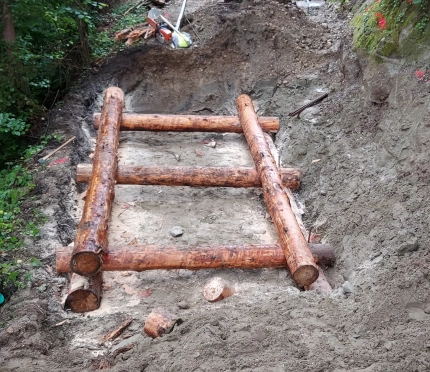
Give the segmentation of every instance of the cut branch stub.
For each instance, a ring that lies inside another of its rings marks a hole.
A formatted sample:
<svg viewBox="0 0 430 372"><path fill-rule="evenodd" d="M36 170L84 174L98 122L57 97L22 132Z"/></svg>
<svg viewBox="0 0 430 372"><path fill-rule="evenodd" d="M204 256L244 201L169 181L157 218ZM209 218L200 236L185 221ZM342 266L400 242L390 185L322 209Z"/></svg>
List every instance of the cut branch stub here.
<svg viewBox="0 0 430 372"><path fill-rule="evenodd" d="M257 172L254 168L240 167L192 167L188 166L176 167L169 167L165 166L151 167L118 165L116 176L117 184L161 185L168 186L185 186L208 187L261 187L261 182ZM300 188L301 174L300 170L293 168L280 168L283 185L291 189L296 189ZM77 169L77 182L88 182L91 177L93 168L91 164L78 164Z"/></svg>
<svg viewBox="0 0 430 372"><path fill-rule="evenodd" d="M165 309L160 308L156 308L150 313L145 322L144 328L144 332L151 337L154 338L160 337L171 332L176 323L180 323L182 322L178 317L178 316Z"/></svg>
<svg viewBox="0 0 430 372"><path fill-rule="evenodd" d="M234 290L230 283L223 279L219 277L215 277L208 282L205 286L203 292L205 298L210 302L214 302L222 300L234 294Z"/></svg>
<svg viewBox="0 0 430 372"><path fill-rule="evenodd" d="M295 218L294 214L291 209L289 201L287 196L283 189L280 175L261 128L258 122L251 99L246 95L240 95L236 101L240 121L242 125L245 137L249 145L253 159L261 180L264 196L269 213L276 228L282 249L285 255L287 263L293 278L299 285L304 286L309 285L315 281L318 277L319 272L314 260Z"/></svg>
<svg viewBox="0 0 430 372"><path fill-rule="evenodd" d="M119 140L120 123L124 99L124 95L121 89L114 87L110 87L105 92L103 108L101 116L101 126L97 140L97 144L93 161L93 173L88 190L81 220L78 226L71 263L71 271L86 276L91 276L99 271L102 263L100 254L107 248L107 235L108 221L114 196L114 191L117 163L117 151Z"/></svg>
<svg viewBox="0 0 430 372"><path fill-rule="evenodd" d="M149 114L141 114L123 113L121 123L121 130L126 131L163 131L200 132L226 132L241 133L244 132L237 116L210 116L188 115L171 115ZM259 120L264 131L271 132L277 132L279 128L279 119L275 117L260 117ZM101 120L101 113L94 113L94 124L95 130L99 128Z"/></svg>

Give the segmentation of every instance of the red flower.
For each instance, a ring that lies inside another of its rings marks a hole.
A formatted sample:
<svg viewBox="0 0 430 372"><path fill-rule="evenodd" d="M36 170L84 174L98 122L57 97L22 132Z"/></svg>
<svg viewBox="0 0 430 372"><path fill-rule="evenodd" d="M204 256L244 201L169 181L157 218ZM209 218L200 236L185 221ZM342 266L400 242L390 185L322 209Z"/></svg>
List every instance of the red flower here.
<svg viewBox="0 0 430 372"><path fill-rule="evenodd" d="M384 17L382 17L378 19L378 26L380 30L386 29L386 21Z"/></svg>
<svg viewBox="0 0 430 372"><path fill-rule="evenodd" d="M374 15L377 19L378 28L381 30L386 29L386 20L381 12L375 12Z"/></svg>

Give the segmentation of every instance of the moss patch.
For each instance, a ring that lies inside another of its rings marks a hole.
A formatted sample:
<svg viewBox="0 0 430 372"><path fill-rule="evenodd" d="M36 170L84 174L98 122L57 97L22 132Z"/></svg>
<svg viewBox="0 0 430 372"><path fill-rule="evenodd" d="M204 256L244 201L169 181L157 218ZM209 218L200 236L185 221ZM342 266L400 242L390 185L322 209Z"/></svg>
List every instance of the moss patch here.
<svg viewBox="0 0 430 372"><path fill-rule="evenodd" d="M365 52L370 55L375 57L382 56L396 56L414 60L426 49L430 35L429 15L430 5L430 1L422 0L413 0L412 3L406 0L383 0L377 1L374 0L366 2L359 7L350 23L354 28L354 44L357 49Z"/></svg>

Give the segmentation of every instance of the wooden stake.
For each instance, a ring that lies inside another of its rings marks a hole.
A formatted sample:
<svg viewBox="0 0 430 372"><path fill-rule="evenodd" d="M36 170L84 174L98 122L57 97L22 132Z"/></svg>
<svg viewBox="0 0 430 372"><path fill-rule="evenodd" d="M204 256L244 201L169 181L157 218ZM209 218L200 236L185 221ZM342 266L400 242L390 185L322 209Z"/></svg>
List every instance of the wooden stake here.
<svg viewBox="0 0 430 372"><path fill-rule="evenodd" d="M152 167L118 165L116 176L117 184L159 185L172 186L222 187L261 187L261 182L256 170L252 168L238 167L234 168L226 167L165 167L166 166ZM282 184L286 187L297 190L300 186L301 176L301 171L293 168L280 168ZM78 164L76 182L88 182L91 177L93 168L91 164Z"/></svg>
<svg viewBox="0 0 430 372"><path fill-rule="evenodd" d="M230 284L230 283L223 279L219 277L215 277L208 282L205 286L203 292L205 298L210 302L214 302L222 300L225 298L229 297L234 294L234 290Z"/></svg>
<svg viewBox="0 0 430 372"><path fill-rule="evenodd" d="M101 299L102 273L100 272L90 278L81 276L74 273L71 276L69 290L68 294L65 300L64 309L69 309L73 312L81 313L95 310L99 308Z"/></svg>
<svg viewBox="0 0 430 372"><path fill-rule="evenodd" d="M165 334L167 334L171 332L174 326L179 320L178 316L165 309L157 308L152 311L147 318L145 322L144 328L144 332L148 335L153 338L161 337Z"/></svg>
<svg viewBox="0 0 430 372"><path fill-rule="evenodd" d="M253 107L251 99L246 95L240 95L236 101L240 121L259 175L262 183L263 192L268 209L277 231L281 246L286 257L287 263L293 278L299 285L304 286L309 285L315 281L318 277L319 272L314 260L292 212L288 198L283 189L280 175L275 162L271 154Z"/></svg>
<svg viewBox="0 0 430 372"><path fill-rule="evenodd" d="M242 133L243 131L237 116L209 116L187 115L170 115L148 114L137 114L123 113L121 121L121 130L126 131L163 131L200 132L227 132ZM261 124L263 131L270 132L277 132L279 128L279 119L275 117L260 117L259 120ZM101 113L94 113L94 125L95 129L99 129Z"/></svg>
<svg viewBox="0 0 430 372"><path fill-rule="evenodd" d="M148 245L120 246L104 252L101 271L140 271L162 269L168 270L179 269L198 270L212 268L216 269L227 268L257 269L264 268L285 268L287 264L284 254L279 244L255 244L251 245L221 245L188 247L168 246ZM316 262L322 265L330 266L336 261L333 249L329 244L309 244L310 249ZM72 251L72 247L62 247L57 249L56 256L56 268L58 273L70 272L70 259Z"/></svg>
<svg viewBox="0 0 430 372"><path fill-rule="evenodd" d="M107 248L107 235L108 221L114 196L114 190L117 162L117 151L119 139L119 129L124 99L124 95L121 89L114 87L110 87L105 92L101 123L101 128L98 134L97 144L93 161L93 173L88 190L81 220L79 224L75 240L74 249L70 265L73 272L86 276L91 276L99 271L102 263L100 254Z"/></svg>

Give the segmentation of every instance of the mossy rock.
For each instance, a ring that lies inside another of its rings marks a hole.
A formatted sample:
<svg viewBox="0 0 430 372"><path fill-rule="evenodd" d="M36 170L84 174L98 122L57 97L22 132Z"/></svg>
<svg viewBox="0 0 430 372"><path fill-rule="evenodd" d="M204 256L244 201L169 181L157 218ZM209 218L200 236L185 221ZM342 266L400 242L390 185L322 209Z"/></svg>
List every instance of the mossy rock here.
<svg viewBox="0 0 430 372"><path fill-rule="evenodd" d="M376 58L392 56L401 57L410 60L416 60L428 47L430 36L429 12L430 4L428 4L424 7L411 4L405 1L393 0L380 0L380 2L368 1L362 2L360 6L355 8L355 14L351 21L354 31L354 36L353 41L357 50L363 51L367 54ZM383 18L384 25L378 27L378 20ZM421 28L425 25L425 29Z"/></svg>

